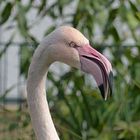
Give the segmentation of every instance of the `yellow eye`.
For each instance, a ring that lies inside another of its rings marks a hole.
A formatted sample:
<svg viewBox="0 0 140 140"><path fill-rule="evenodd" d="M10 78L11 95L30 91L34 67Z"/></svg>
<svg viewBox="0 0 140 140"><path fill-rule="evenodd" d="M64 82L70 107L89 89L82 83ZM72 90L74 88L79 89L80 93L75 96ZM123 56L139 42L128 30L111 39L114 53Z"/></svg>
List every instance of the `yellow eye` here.
<svg viewBox="0 0 140 140"><path fill-rule="evenodd" d="M81 46L78 46L75 42L71 41L69 44L69 46L74 48L79 47Z"/></svg>
<svg viewBox="0 0 140 140"><path fill-rule="evenodd" d="M70 47L76 47L76 45L72 40L69 44Z"/></svg>

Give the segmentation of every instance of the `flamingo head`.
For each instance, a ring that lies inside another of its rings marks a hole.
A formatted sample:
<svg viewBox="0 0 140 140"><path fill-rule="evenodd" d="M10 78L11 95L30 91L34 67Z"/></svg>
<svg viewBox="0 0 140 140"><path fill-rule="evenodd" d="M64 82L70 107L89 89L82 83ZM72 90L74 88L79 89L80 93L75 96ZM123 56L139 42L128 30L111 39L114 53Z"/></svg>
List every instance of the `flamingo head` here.
<svg viewBox="0 0 140 140"><path fill-rule="evenodd" d="M49 51L49 54L53 54L50 57L52 56L53 61L60 61L72 66L78 68L87 73L91 74L94 78L97 84L103 98L106 100L108 96L110 96L112 93L112 81L113 77L112 68L111 64L107 58L92 47L90 46L89 42L84 36L84 35L77 30L71 27L64 26L59 28L53 32L48 37L49 39L47 40L51 40L50 43L53 42L53 44L49 46L53 46L51 47L49 47L52 53ZM44 44L46 44L45 41ZM54 56L55 54L55 58Z"/></svg>

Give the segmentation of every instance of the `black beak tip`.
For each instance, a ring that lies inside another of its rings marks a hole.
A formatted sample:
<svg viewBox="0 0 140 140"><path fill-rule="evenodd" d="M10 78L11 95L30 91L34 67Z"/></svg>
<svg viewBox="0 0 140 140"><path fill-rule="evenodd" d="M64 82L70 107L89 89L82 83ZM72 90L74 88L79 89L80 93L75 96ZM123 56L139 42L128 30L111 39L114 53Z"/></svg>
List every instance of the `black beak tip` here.
<svg viewBox="0 0 140 140"><path fill-rule="evenodd" d="M113 73L114 72L110 71L109 76L109 82L110 92L110 96L112 96L112 94L113 90L112 92L113 86Z"/></svg>
<svg viewBox="0 0 140 140"><path fill-rule="evenodd" d="M108 76L109 92L108 90L109 94L108 92L106 96L105 93L104 85L102 84L98 86L98 87L103 98L105 100L106 100L108 95L109 96L111 97L112 95L113 81L113 75L112 71L111 71Z"/></svg>
<svg viewBox="0 0 140 140"><path fill-rule="evenodd" d="M103 84L102 84L98 86L99 89L104 100L105 98L105 93Z"/></svg>

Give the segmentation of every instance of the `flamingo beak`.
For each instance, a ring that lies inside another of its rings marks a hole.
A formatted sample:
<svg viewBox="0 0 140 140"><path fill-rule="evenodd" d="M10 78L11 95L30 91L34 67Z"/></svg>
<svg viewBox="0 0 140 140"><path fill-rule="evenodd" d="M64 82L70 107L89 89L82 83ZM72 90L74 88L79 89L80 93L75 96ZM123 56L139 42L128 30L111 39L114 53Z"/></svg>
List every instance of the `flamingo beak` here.
<svg viewBox="0 0 140 140"><path fill-rule="evenodd" d="M79 54L80 58L81 66L81 70L87 73L89 73L94 77L100 91L102 96L106 101L107 97L112 95L112 87L113 77L112 68L111 64L107 58L96 50L89 45L84 45L86 46L78 47L76 48Z"/></svg>

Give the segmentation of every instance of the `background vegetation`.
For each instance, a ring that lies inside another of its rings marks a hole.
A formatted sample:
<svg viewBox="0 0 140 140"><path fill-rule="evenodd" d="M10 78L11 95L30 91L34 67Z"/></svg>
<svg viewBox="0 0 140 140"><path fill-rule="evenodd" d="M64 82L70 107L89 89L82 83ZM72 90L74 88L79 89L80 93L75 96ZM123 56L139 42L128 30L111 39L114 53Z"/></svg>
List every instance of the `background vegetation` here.
<svg viewBox="0 0 140 140"><path fill-rule="evenodd" d="M140 65L140 0L78 0L55 0L54 2L50 3L46 0L39 1L29 0L25 3L18 0L10 1L4 0L0 2L0 25L7 30L14 27L22 39L19 45L21 57L20 74L26 77L29 64L34 50L37 46L39 42L35 34L31 32L32 28L42 22L46 16L52 20L53 24L49 25L46 22L46 27L43 27L45 32L42 36L46 36L50 32L59 26L68 24L80 30L90 41L95 48L101 52L107 54L113 66L114 80L114 86L113 97L107 101L102 100L98 89L93 87L87 79L87 74L86 76L78 70L72 69L69 71L58 76L57 74L50 71L48 75L48 80L52 83L47 90L47 94L51 112L58 132L60 136L61 140L119 140L140 140L140 71L139 73ZM5 129L0 131L0 137L4 133L9 133L9 138L1 139L3 140L14 139L12 140L35 139L30 124L30 120L26 107L24 110L11 113L12 122L8 118L7 121L1 115L0 120L3 125L6 124ZM6 44L4 48L0 53L0 58L10 45L12 42L15 34L14 32ZM33 21L31 21L28 15L32 10L36 11L35 17ZM67 10L68 6L75 5L75 9ZM19 131L18 136L13 134L14 131Z"/></svg>

